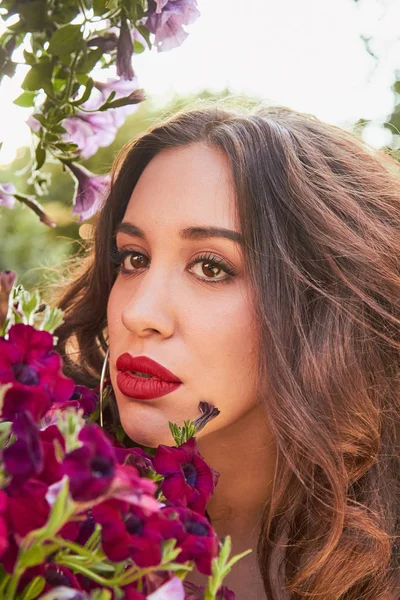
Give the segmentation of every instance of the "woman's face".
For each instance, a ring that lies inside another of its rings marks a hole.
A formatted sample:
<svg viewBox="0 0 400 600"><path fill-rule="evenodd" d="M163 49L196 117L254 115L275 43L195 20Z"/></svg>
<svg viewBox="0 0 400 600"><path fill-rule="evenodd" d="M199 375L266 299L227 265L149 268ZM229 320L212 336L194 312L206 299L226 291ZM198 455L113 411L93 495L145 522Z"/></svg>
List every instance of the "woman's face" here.
<svg viewBox="0 0 400 600"><path fill-rule="evenodd" d="M220 414L205 427L198 437L227 427L245 416L256 407L257 328L252 315L251 295L244 267L240 243L224 237L181 236L183 229L211 227L222 228L240 233L235 217L235 198L228 159L220 151L202 144L188 146L164 150L152 159L141 176L132 194L122 222L139 228L144 235L136 235L125 224L116 236L117 248L122 254L122 268L111 290L108 305L108 325L110 352L110 374L124 431L136 442L153 447L159 444L174 444L168 426L169 421L183 425L184 420L199 417L199 401L206 401L218 407ZM118 377L117 360L123 353L149 357L173 373L182 382L179 387L158 398L146 399L131 397L121 391ZM230 275L218 264L209 264L216 259L224 263L234 274ZM201 262L194 261L203 256Z"/></svg>

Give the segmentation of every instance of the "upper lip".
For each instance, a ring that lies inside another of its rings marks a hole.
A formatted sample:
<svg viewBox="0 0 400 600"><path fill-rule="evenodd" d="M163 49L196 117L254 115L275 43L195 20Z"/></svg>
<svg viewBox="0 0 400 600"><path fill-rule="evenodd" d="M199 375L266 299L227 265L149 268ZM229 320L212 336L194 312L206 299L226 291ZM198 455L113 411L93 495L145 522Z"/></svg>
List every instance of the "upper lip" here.
<svg viewBox="0 0 400 600"><path fill-rule="evenodd" d="M134 357L128 353L124 353L118 357L116 365L119 371L136 371L154 376L165 381L170 382L181 383L180 379L167 369L157 362L145 356L140 356Z"/></svg>

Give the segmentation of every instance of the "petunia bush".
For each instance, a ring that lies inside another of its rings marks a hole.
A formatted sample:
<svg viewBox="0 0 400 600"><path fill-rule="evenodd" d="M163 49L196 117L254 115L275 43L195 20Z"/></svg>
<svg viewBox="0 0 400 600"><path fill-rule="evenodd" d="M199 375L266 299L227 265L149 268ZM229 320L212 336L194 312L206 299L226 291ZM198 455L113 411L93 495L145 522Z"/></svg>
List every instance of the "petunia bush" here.
<svg viewBox="0 0 400 600"><path fill-rule="evenodd" d="M234 592L223 585L223 580L236 562L251 550L230 558L231 542L229 536L219 541L207 512L207 506L220 476L202 458L196 442L196 434L220 413L217 408L202 401L199 406L199 418L185 421L183 427L169 423L174 445L160 445L156 449L126 446L97 424L99 391L77 385L63 374L61 356L54 351L55 332L62 321L62 312L45 305L37 292L28 292L15 283L15 274L3 271L0 281L8 296L7 308L0 319L1 332L0 343L0 597L9 600L59 599L126 600L235 600ZM204 588L185 580L193 569L207 576L209 584Z"/></svg>
<svg viewBox="0 0 400 600"><path fill-rule="evenodd" d="M160 53L182 45L188 34L184 29L198 18L197 0L31 0L27 1L1 0L0 15L5 25L5 31L0 38L0 83L4 76L13 77L19 64L29 67L22 84L22 94L13 102L20 107L32 107L32 113L27 122L35 138L31 159L29 183L34 186L35 195L22 194L10 183L0 184L0 207L13 208L16 199L31 208L47 226L55 226L54 222L46 213L39 200L47 194L50 175L41 169L47 161L60 162L75 181L74 205L73 212L81 221L90 218L100 209L110 182L108 174L93 175L78 164L80 160L93 156L100 147L110 146L128 114L133 113L145 98L144 91L140 89L133 65L135 55L155 47ZM102 69L107 69L107 82L97 80Z"/></svg>

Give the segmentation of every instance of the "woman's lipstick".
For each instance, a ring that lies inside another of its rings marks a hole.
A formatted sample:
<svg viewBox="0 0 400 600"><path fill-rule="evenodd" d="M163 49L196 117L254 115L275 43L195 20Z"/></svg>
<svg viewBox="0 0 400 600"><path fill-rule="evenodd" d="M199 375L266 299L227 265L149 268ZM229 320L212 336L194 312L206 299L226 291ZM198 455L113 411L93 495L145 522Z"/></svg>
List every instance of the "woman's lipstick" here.
<svg viewBox="0 0 400 600"><path fill-rule="evenodd" d="M158 363L144 356L134 357L127 353L123 353L117 360L117 385L121 392L126 396L138 399L151 399L161 397L177 389L182 383L175 375L163 367ZM134 371L149 375L153 377L143 377L134 373Z"/></svg>

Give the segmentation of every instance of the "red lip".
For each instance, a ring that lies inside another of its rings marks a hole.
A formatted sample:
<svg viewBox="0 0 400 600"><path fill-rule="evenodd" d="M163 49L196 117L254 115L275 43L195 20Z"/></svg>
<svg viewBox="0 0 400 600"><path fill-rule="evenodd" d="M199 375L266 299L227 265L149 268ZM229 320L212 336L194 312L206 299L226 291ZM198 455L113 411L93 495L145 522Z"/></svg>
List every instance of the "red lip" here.
<svg viewBox="0 0 400 600"><path fill-rule="evenodd" d="M129 353L124 353L118 357L116 364L117 370L124 372L127 371L136 371L154 376L166 382L179 383L183 383L174 374L155 361L145 356L132 357Z"/></svg>
<svg viewBox="0 0 400 600"><path fill-rule="evenodd" d="M118 371L117 378L117 384L121 392L126 396L137 399L151 399L161 397L177 389L183 383L172 373L163 367L158 363L144 356L134 358L128 353L123 353L117 360L116 366ZM134 375L131 371L136 371L153 375L153 378L144 378Z"/></svg>

